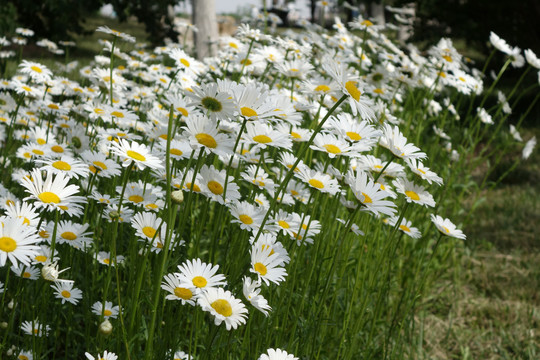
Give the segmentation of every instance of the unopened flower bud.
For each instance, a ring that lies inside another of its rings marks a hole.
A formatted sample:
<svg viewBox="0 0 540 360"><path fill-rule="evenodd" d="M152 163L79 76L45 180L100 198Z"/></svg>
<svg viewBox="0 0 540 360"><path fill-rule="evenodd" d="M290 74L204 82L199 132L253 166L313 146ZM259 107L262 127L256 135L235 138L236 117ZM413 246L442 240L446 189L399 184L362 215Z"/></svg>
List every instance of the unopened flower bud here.
<svg viewBox="0 0 540 360"><path fill-rule="evenodd" d="M8 323L6 322L1 322L0 325L1 328L6 329L8 327Z"/></svg>
<svg viewBox="0 0 540 360"><path fill-rule="evenodd" d="M177 204L181 204L184 200L183 191L181 190L176 190L171 193L171 198L173 202Z"/></svg>
<svg viewBox="0 0 540 360"><path fill-rule="evenodd" d="M8 356L12 356L13 355L13 351L14 350L11 349L7 350L6 355Z"/></svg>
<svg viewBox="0 0 540 360"><path fill-rule="evenodd" d="M115 220L119 218L120 217L120 213L117 211L114 210L109 213L109 217L113 220Z"/></svg>
<svg viewBox="0 0 540 360"><path fill-rule="evenodd" d="M108 319L105 319L99 326L99 332L103 334L104 335L108 335L112 333L113 327L111 323Z"/></svg>
<svg viewBox="0 0 540 360"><path fill-rule="evenodd" d="M12 310L14 306L14 302L13 299L8 303L7 307L8 305L8 309Z"/></svg>

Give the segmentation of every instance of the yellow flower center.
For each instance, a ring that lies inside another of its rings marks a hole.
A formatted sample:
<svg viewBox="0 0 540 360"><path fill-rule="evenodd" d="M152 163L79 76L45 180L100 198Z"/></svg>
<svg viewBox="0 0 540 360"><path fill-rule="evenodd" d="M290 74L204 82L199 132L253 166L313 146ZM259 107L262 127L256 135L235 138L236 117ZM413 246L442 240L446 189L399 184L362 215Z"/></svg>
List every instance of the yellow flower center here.
<svg viewBox="0 0 540 360"><path fill-rule="evenodd" d="M28 92L32 92L32 89L30 87L26 86L22 86L22 90L23 89Z"/></svg>
<svg viewBox="0 0 540 360"><path fill-rule="evenodd" d="M400 225L399 227L402 231L409 232L411 231L410 228L404 225Z"/></svg>
<svg viewBox="0 0 540 360"><path fill-rule="evenodd" d="M335 145L331 144L329 144L324 145L324 146L327 151L328 152L333 154L337 154L341 153L341 152L340 148Z"/></svg>
<svg viewBox="0 0 540 360"><path fill-rule="evenodd" d="M232 308L230 304L227 300L222 299L218 299L211 304L211 307L219 314L223 316L228 317L232 315Z"/></svg>
<svg viewBox="0 0 540 360"><path fill-rule="evenodd" d="M371 198L366 194L364 192L360 193L364 196L364 200L363 203L366 204L371 203L373 202Z"/></svg>
<svg viewBox="0 0 540 360"><path fill-rule="evenodd" d="M43 192L38 196L41 201L45 203L53 203L57 204L60 203L60 199L57 195L52 192Z"/></svg>
<svg viewBox="0 0 540 360"><path fill-rule="evenodd" d="M251 117L258 116L257 112L251 108L247 107L243 107L240 109L243 116L247 117Z"/></svg>
<svg viewBox="0 0 540 360"><path fill-rule="evenodd" d="M102 170L106 170L107 168L107 167L104 162L98 161L94 161L93 164L98 167Z"/></svg>
<svg viewBox="0 0 540 360"><path fill-rule="evenodd" d="M32 70L38 73L42 73L42 69L39 67L34 65L34 66L31 67Z"/></svg>
<svg viewBox="0 0 540 360"><path fill-rule="evenodd" d="M32 152L37 155L44 155L44 152L38 149L33 149Z"/></svg>
<svg viewBox="0 0 540 360"><path fill-rule="evenodd" d="M38 140L37 138L37 142L39 145L43 145L46 144L46 140L41 138L39 138Z"/></svg>
<svg viewBox="0 0 540 360"><path fill-rule="evenodd" d="M190 62L187 60L183 58L181 58L180 61L180 63L184 65L186 67L190 67Z"/></svg>
<svg viewBox="0 0 540 360"><path fill-rule="evenodd" d="M254 222L252 218L248 215L243 214L238 216L241 222L247 225L249 225L253 223Z"/></svg>
<svg viewBox="0 0 540 360"><path fill-rule="evenodd" d="M259 143L263 143L264 144L272 142L272 139L269 137L265 135L258 135L253 137L253 140Z"/></svg>
<svg viewBox="0 0 540 360"><path fill-rule="evenodd" d="M30 278L31 276L32 275L28 272L24 272L22 277L25 278Z"/></svg>
<svg viewBox="0 0 540 360"><path fill-rule="evenodd" d="M51 150L54 152L59 153L63 153L64 151L63 147L62 147L58 145L55 145L51 147Z"/></svg>
<svg viewBox="0 0 540 360"><path fill-rule="evenodd" d="M47 257L43 255L39 255L35 257L35 260L39 262L45 262L47 259Z"/></svg>
<svg viewBox="0 0 540 360"><path fill-rule="evenodd" d="M293 138L300 139L302 138L301 135L296 132L292 131L290 134Z"/></svg>
<svg viewBox="0 0 540 360"><path fill-rule="evenodd" d="M182 299L187 300L191 299L193 295L192 291L186 288L176 287L174 290L174 294L178 297Z"/></svg>
<svg viewBox="0 0 540 360"><path fill-rule="evenodd" d="M358 141L362 139L362 137L356 132L348 131L350 132L346 132L346 134L350 139L354 141Z"/></svg>
<svg viewBox="0 0 540 360"><path fill-rule="evenodd" d="M285 229L289 229L290 227L290 226L287 222L283 220L279 220L278 222L279 226L280 226Z"/></svg>
<svg viewBox="0 0 540 360"><path fill-rule="evenodd" d="M105 317L106 316L110 316L112 315L112 311L108 309L105 309L103 313Z"/></svg>
<svg viewBox="0 0 540 360"><path fill-rule="evenodd" d="M152 227L148 226L142 228L142 231L147 237L152 238L155 236L157 230Z"/></svg>
<svg viewBox="0 0 540 360"><path fill-rule="evenodd" d="M187 184L186 182L186 187L191 190L196 192L200 192L201 191L200 187L196 184L192 184L188 182Z"/></svg>
<svg viewBox="0 0 540 360"><path fill-rule="evenodd" d="M61 234L61 237L67 240L71 240L70 241L77 239L77 235L75 233L68 231Z"/></svg>
<svg viewBox="0 0 540 360"><path fill-rule="evenodd" d="M142 162L146 161L146 157L145 157L139 153L131 150L128 150L127 153L128 156L138 161L142 161Z"/></svg>
<svg viewBox="0 0 540 360"><path fill-rule="evenodd" d="M384 90L381 88L377 88L373 90L375 93L382 95L384 94Z"/></svg>
<svg viewBox="0 0 540 360"><path fill-rule="evenodd" d="M267 267L263 264L259 262L258 262L254 264L254 268L259 274L263 276L267 274Z"/></svg>
<svg viewBox="0 0 540 360"><path fill-rule="evenodd" d="M318 92L320 91L325 92L326 92L330 91L330 87L326 85L322 84L324 85L318 85L314 90Z"/></svg>
<svg viewBox="0 0 540 360"><path fill-rule="evenodd" d="M143 201L145 199L142 196L138 195L132 195L128 197L128 200L135 203L139 203Z"/></svg>
<svg viewBox="0 0 540 360"><path fill-rule="evenodd" d="M418 194L416 192L412 191L408 190L410 191L405 191L405 194L410 198L415 201L418 201L420 198Z"/></svg>
<svg viewBox="0 0 540 360"><path fill-rule="evenodd" d="M63 290L61 293L61 295L65 298L69 298L71 297L71 293L68 291L67 290Z"/></svg>
<svg viewBox="0 0 540 360"><path fill-rule="evenodd" d="M51 165L55 168L59 170L66 171L72 170L71 169L71 165L66 162L60 160L55 162Z"/></svg>
<svg viewBox="0 0 540 360"><path fill-rule="evenodd" d="M449 62L453 62L453 60L451 56L447 55L443 55L442 58Z"/></svg>
<svg viewBox="0 0 540 360"><path fill-rule="evenodd" d="M207 185L209 189L212 193L216 195L220 195L223 194L224 189L220 183L215 181L209 181Z"/></svg>
<svg viewBox="0 0 540 360"><path fill-rule="evenodd" d="M180 156L184 153L181 150L177 149L171 149L170 152L172 155Z"/></svg>
<svg viewBox="0 0 540 360"><path fill-rule="evenodd" d="M124 118L124 114L121 112L117 111L113 111L112 113L111 111L111 115L116 117L119 118Z"/></svg>
<svg viewBox="0 0 540 360"><path fill-rule="evenodd" d="M14 251L17 247L17 244L15 240L10 237L5 237L5 236L0 238L0 250L1 250L5 252L10 252Z"/></svg>
<svg viewBox="0 0 540 360"><path fill-rule="evenodd" d="M443 226L442 225L443 229L447 232L445 233L450 233L450 231L447 227Z"/></svg>
<svg viewBox="0 0 540 360"><path fill-rule="evenodd" d="M182 115L187 117L189 114L187 110L187 109L181 107L177 107L176 110L180 112Z"/></svg>
<svg viewBox="0 0 540 360"><path fill-rule="evenodd" d="M324 184L320 181L316 179L310 179L309 182L310 185L314 187L319 189L323 189L324 188Z"/></svg>
<svg viewBox="0 0 540 360"><path fill-rule="evenodd" d="M57 110L59 109L58 105L54 104L50 104L46 106L51 109Z"/></svg>
<svg viewBox="0 0 540 360"><path fill-rule="evenodd" d="M200 276L197 276L192 279L192 281L193 285L199 288L202 288L206 286L207 285L207 281L204 277Z"/></svg>
<svg viewBox="0 0 540 360"><path fill-rule="evenodd" d="M349 94L357 101L359 101L361 94L360 90L357 88L356 83L357 82L352 81L348 81L345 83L345 87Z"/></svg>
<svg viewBox="0 0 540 360"><path fill-rule="evenodd" d="M372 22L368 20L365 20L361 22L361 25L363 25L367 27L372 26L373 24Z"/></svg>
<svg viewBox="0 0 540 360"><path fill-rule="evenodd" d="M215 139L210 135L205 133L200 133L195 136L198 142L203 145L210 148L215 148L217 147L217 143Z"/></svg>

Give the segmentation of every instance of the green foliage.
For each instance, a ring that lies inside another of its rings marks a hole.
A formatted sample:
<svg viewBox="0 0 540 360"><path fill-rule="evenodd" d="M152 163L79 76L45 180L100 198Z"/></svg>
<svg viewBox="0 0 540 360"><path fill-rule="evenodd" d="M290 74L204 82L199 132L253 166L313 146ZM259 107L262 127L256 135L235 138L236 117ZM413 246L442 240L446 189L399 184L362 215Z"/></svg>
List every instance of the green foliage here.
<svg viewBox="0 0 540 360"><path fill-rule="evenodd" d="M0 34L12 34L17 26L33 29L40 38L46 38L54 41L71 39L76 35L88 35L92 30L86 30L84 25L87 18L98 11L100 7L106 3L111 3L120 21L125 22L131 17L136 17L140 23L144 23L150 39L153 43L161 42L164 37L174 38L176 35L170 19L167 15L169 6L176 4L176 0L157 0L153 1L137 0L89 1L55 0L36 1L32 0L8 0L0 4Z"/></svg>
<svg viewBox="0 0 540 360"><path fill-rule="evenodd" d="M417 0L416 5L416 14L414 40L435 43L441 36L466 39L467 43L478 49L486 49L486 40L489 36L490 31L493 31L511 44L532 49L537 53L540 49L540 29L537 25L537 20L540 13L540 3L535 0L512 1L498 0ZM397 0L395 5L403 5L411 2L408 0Z"/></svg>
<svg viewBox="0 0 540 360"><path fill-rule="evenodd" d="M117 15L121 21L126 21L131 16L135 16L140 22L145 24L146 30L152 43L156 43L161 42L165 37L175 39L178 34L174 31L171 17L167 16L169 6L173 6L179 2L175 0L154 0L150 1L144 0L114 0L110 2L113 6Z"/></svg>
<svg viewBox="0 0 540 360"><path fill-rule="evenodd" d="M70 33L83 33L83 27L84 17L98 10L103 3L100 1L83 1L61 0L47 0L43 1L23 0L8 0L6 5L12 9L13 20L17 26L33 29L42 38L47 38L54 41L70 39Z"/></svg>
<svg viewBox="0 0 540 360"><path fill-rule="evenodd" d="M15 29L16 25L15 21L16 9L12 3L8 2L6 3L2 2L0 5L0 34L13 33Z"/></svg>

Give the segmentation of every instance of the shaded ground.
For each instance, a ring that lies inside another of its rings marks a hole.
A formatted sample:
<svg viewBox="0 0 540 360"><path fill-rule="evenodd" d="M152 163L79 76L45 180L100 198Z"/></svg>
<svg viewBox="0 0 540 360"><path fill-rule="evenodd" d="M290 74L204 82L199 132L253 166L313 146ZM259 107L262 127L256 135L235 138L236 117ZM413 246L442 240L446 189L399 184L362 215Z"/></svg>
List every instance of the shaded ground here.
<svg viewBox="0 0 540 360"><path fill-rule="evenodd" d="M477 208L473 220L465 231L468 237L460 266L448 273L436 284L433 292L428 299L424 310L417 318L423 337L423 358L430 359L539 359L540 355L540 239L538 233L540 229L540 154L537 149L526 162L522 164L497 187L484 193L485 201ZM540 129L534 128L526 132L528 140L534 133L539 139Z"/></svg>

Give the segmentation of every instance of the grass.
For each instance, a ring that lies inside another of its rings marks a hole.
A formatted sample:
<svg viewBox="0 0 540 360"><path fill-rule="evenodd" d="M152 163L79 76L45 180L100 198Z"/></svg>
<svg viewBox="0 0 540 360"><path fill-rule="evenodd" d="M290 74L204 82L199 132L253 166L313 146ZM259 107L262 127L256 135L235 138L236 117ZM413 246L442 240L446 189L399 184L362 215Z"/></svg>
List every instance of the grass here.
<svg viewBox="0 0 540 360"><path fill-rule="evenodd" d="M540 354L540 296L538 292L540 285L540 247L537 232L540 215L540 153L536 151L498 186L483 193L484 201L477 207L472 221L465 231L468 236L467 247L463 249L457 267L446 273L440 281L436 283L417 318L423 337L423 359L536 359ZM525 139L540 135L540 127L527 129ZM509 166L503 162L501 167Z"/></svg>
<svg viewBox="0 0 540 360"><path fill-rule="evenodd" d="M77 47L69 49L69 57L62 55L55 55L43 48L33 45L26 46L23 51L22 58L28 60L37 61L54 71L59 68L57 63L63 64L70 61L77 60L79 63L79 68L89 65L96 55L101 53L102 48L98 41L100 39L108 39L111 37L103 33L96 33L94 30L103 25L122 32L135 36L138 42L146 42L147 35L143 24L139 23L135 18L130 18L125 22L121 22L117 19L112 19L99 16L89 16L85 20L82 28L90 34L72 34ZM14 75L16 71L16 62L10 61L7 66L5 78L8 78ZM121 43L121 49L127 52L135 49L132 43ZM78 81L81 79L73 73L70 77ZM19 57L18 49L14 49ZM40 40L38 38L33 40Z"/></svg>

